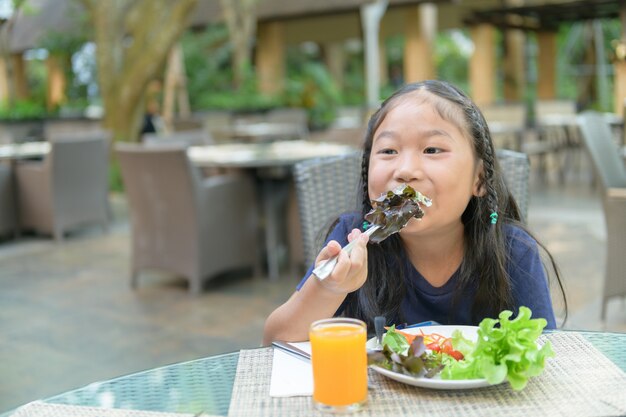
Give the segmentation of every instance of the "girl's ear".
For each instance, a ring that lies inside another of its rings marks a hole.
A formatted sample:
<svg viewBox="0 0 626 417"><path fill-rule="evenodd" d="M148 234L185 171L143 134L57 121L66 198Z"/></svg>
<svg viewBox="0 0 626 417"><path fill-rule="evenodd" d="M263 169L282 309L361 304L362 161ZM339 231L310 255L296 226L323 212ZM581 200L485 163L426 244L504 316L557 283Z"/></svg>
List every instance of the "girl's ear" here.
<svg viewBox="0 0 626 417"><path fill-rule="evenodd" d="M483 197L486 193L486 189L484 175L484 171L483 160L481 159L478 163L475 172L473 187L472 192L474 196L479 197Z"/></svg>

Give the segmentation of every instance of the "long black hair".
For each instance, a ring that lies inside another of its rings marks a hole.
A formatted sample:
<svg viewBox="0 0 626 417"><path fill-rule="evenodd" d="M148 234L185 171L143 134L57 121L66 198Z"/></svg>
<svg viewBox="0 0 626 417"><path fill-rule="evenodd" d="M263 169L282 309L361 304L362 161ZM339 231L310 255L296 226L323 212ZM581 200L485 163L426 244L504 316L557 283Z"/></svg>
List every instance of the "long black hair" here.
<svg viewBox="0 0 626 417"><path fill-rule="evenodd" d="M471 314L475 322L486 316L496 316L501 310L513 308L511 283L506 268L508 254L503 229L505 223L513 224L527 231L521 223L520 211L501 174L488 126L481 112L475 103L458 88L446 82L437 80L429 80L406 85L390 96L370 118L365 137L361 170L361 218L372 209L368 192L368 170L374 134L388 113L402 100L412 95L429 101L442 118L458 125L471 139L476 158L482 161L482 172L479 179L484 195L472 197L461 218L464 228L464 256L458 272L458 280L453 298L452 310L469 288L475 288ZM404 250L399 234L395 234L377 245L368 245L368 278L361 288L347 296L344 313L349 316L359 318L371 325L375 316L383 315L389 319L403 320L400 309L406 290L405 271L403 258ZM567 317L567 303L559 272L553 258L543 246L539 244L545 251L553 269L562 295ZM495 212L498 222L491 223Z"/></svg>

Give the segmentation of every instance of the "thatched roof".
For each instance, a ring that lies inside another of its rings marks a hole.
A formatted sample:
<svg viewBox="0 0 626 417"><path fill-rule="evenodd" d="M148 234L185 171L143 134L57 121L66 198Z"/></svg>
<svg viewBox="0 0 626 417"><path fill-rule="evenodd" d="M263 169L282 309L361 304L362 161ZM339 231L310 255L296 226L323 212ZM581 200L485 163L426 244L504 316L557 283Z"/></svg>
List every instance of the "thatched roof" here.
<svg viewBox="0 0 626 417"><path fill-rule="evenodd" d="M42 42L45 36L53 32L70 34L77 31L77 23L84 14L84 9L77 1L67 0L27 0L26 6L18 9L14 16L2 25L3 45L11 52L19 52L38 47Z"/></svg>

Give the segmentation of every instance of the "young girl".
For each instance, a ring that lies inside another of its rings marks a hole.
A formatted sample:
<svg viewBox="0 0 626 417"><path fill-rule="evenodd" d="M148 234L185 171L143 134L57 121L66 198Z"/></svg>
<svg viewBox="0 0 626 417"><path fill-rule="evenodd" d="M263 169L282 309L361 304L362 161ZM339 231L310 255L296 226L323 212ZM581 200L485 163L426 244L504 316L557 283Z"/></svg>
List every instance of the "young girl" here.
<svg viewBox="0 0 626 417"><path fill-rule="evenodd" d="M443 81L426 81L405 86L388 98L370 119L365 140L362 167L362 212L342 215L334 225L315 263L339 254L339 260L331 275L322 281L311 275L312 266L288 301L273 312L265 322L264 343L279 339L288 341L307 340L309 326L314 320L340 315L362 319L371 327L375 316L384 315L388 324L414 323L433 319L441 324L476 325L485 317L496 317L501 310L509 309L516 313L521 305L531 308L534 317L545 317L548 329L556 327L546 274L539 255L537 242L522 227L517 205L507 189L495 157L494 148L486 122L477 106L459 89ZM421 220L411 219L403 229L379 244L367 244L367 235L362 234L365 214L371 210L370 200L405 183L432 199L432 207L423 207L425 214ZM348 241L358 240L350 255L340 250ZM565 301L565 296L553 258L549 257Z"/></svg>

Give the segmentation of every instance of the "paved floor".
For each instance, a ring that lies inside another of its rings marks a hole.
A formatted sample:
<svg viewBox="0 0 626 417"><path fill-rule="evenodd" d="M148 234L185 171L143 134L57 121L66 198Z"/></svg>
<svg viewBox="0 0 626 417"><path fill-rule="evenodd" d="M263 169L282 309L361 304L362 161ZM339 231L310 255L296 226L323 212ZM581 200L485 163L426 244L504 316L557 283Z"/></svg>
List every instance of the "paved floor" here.
<svg viewBox="0 0 626 417"><path fill-rule="evenodd" d="M165 274L153 273L142 275L139 290L129 290L129 233L124 200L114 196L115 224L106 234L95 227L72 235L63 243L57 244L46 238L33 238L0 242L0 413L29 401L48 396L96 381L153 367L258 345L260 341L265 317L291 293L299 277L284 276L277 282L251 278L245 273L223 277L210 285L201 296L189 296L184 281ZM533 179L529 225L553 253L562 270L570 308L570 315L565 328L626 330L626 310L619 300L610 303L607 323L600 323L599 318L606 236L599 194L590 187L588 175L569 177L565 186L560 186L554 179L544 183Z"/></svg>

